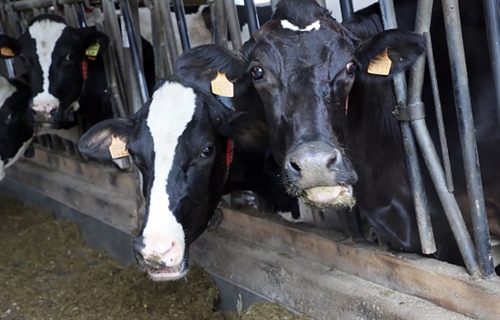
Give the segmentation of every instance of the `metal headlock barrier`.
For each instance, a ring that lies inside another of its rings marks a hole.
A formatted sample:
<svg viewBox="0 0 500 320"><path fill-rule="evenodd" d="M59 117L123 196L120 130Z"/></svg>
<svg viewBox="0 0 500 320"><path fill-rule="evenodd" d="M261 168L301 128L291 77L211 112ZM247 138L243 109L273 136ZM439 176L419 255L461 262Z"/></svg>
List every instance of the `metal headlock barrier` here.
<svg viewBox="0 0 500 320"><path fill-rule="evenodd" d="M397 103L395 112L399 117L404 143L423 254L432 254L436 248L416 150L420 150L458 245L469 274L489 277L494 273L482 185L478 161L468 82L456 79L467 79L467 74L458 6L458 0L442 0L448 46L454 50L449 50L455 96L467 183L467 188L471 206L474 244L469 235L453 192L450 164L445 136L430 33L433 0L418 0L415 31L425 35L427 44L427 55L418 60L410 73L407 86L404 74L395 77L394 83ZM27 29L28 22L32 17L44 13L53 13L63 16L71 27L87 27L91 18L96 28L109 36L111 42L104 58L106 79L115 117L129 116L137 111L149 97L143 63L138 11L141 6L149 8L151 15L151 25L156 81L172 73L175 60L181 52L192 47L185 14L185 3L181 0L172 0L170 6L167 1L155 0L28 0L20 1L3 0L0 9L0 33L18 37ZM242 42L238 14L233 0L205 0L210 8L210 19L212 23L212 43L235 49L241 48ZM484 7L496 98L500 102L500 29L499 4L497 0L484 0ZM429 70L440 137L441 160L432 142L425 121L421 96L426 66ZM259 21L254 0L244 0L246 21L251 35L264 21ZM380 0L384 27L390 29L397 27L393 0ZM353 0L339 0L342 16L345 21L353 14ZM8 76L13 77L22 73L22 66L10 59L5 61ZM57 142L56 136L42 137L38 142L47 149L55 149ZM62 143L69 155L81 157L74 145L66 141ZM131 161L118 165L122 168L132 168ZM271 0L270 4L274 11L278 0ZM175 15L175 22L171 15L171 7ZM317 1L325 7L325 0ZM500 122L500 106L498 106L498 118ZM180 47L177 43L176 34L180 40Z"/></svg>

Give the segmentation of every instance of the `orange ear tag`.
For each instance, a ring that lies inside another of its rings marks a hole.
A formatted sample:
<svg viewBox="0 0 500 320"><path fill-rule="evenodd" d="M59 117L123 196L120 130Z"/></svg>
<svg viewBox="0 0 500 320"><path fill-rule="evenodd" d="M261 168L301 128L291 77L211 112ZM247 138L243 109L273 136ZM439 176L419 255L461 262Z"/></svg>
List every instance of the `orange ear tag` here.
<svg viewBox="0 0 500 320"><path fill-rule="evenodd" d="M126 147L126 143L121 140L120 137L116 137L113 135L111 135L112 141L110 147L109 145L109 149L112 159L122 158L130 155Z"/></svg>
<svg viewBox="0 0 500 320"><path fill-rule="evenodd" d="M233 97L234 95L234 85L226 78L225 74L221 74L220 72L217 72L217 77L213 80L211 82L211 88L212 92L216 95L227 97Z"/></svg>
<svg viewBox="0 0 500 320"><path fill-rule="evenodd" d="M387 51L387 47L383 52L370 61L367 72L371 74L380 75L386 76L389 75L392 63L392 62L388 56Z"/></svg>
<svg viewBox="0 0 500 320"><path fill-rule="evenodd" d="M1 47L0 50L0 54L6 57L14 57L15 55L11 48L7 47Z"/></svg>

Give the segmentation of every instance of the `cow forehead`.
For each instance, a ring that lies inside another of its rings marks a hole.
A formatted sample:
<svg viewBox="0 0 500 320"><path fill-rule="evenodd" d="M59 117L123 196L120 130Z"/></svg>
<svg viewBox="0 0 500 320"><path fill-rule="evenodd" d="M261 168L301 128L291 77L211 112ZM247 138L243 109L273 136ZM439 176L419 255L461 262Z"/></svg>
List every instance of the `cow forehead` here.
<svg viewBox="0 0 500 320"><path fill-rule="evenodd" d="M36 41L36 47L37 53L39 57L47 55L52 53L57 41L61 36L66 27L68 26L63 23L46 19L34 22L29 28L28 31L30 37Z"/></svg>

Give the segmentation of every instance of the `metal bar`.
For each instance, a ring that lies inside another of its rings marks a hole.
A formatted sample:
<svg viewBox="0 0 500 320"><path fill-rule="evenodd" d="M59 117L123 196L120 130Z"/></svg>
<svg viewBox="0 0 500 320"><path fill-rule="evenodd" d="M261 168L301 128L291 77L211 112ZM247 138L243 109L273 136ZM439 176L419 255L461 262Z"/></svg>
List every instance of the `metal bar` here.
<svg viewBox="0 0 500 320"><path fill-rule="evenodd" d="M244 4L247 20L249 32L251 36L260 26L259 22L255 5L253 0L244 0Z"/></svg>
<svg viewBox="0 0 500 320"><path fill-rule="evenodd" d="M133 106L134 113L140 109L145 102L149 99L149 95L145 78L144 73L143 67L142 60L140 56L138 45L134 30L130 8L127 0L121 0L121 7L127 34L130 45L132 58L135 70L136 70L135 74L139 87L142 103Z"/></svg>
<svg viewBox="0 0 500 320"><path fill-rule="evenodd" d="M236 6L233 0L223 0L224 2L225 9L229 31L231 38L232 45L232 49L237 50L242 46L242 41L240 29L239 18L237 12Z"/></svg>
<svg viewBox="0 0 500 320"><path fill-rule="evenodd" d="M440 96L434 59L432 42L431 37L429 32L425 32L424 35L426 39L426 47L428 63L428 66L431 82L437 122L439 135L444 169L447 187L449 192L453 192L454 190L451 168L446 135L445 130Z"/></svg>
<svg viewBox="0 0 500 320"><path fill-rule="evenodd" d="M479 265L483 276L487 277L492 275L494 272L488 226L478 158L472 109L468 84L468 80L459 11L458 0L442 0L445 25L448 48L453 48L448 50L452 69L452 80L454 88L458 122L461 139L462 149L472 221L474 238L479 258Z"/></svg>
<svg viewBox="0 0 500 320"><path fill-rule="evenodd" d="M151 26L153 46L155 61L155 72L156 80L163 79L166 75L167 70L165 54L167 53L163 51L162 43L165 44L164 37L164 33L160 31L162 30L162 24L161 20L160 9L154 6L151 2L147 1L148 2L147 6L149 7L151 15Z"/></svg>
<svg viewBox="0 0 500 320"><path fill-rule="evenodd" d="M179 55L179 49L177 45L175 36L174 31L172 18L170 12L170 8L167 1L159 0L154 0L154 4L155 8L160 8L163 24L163 30L166 36L166 45L168 49L167 53L169 58L168 61L168 69L172 71L174 67L175 61Z"/></svg>
<svg viewBox="0 0 500 320"><path fill-rule="evenodd" d="M173 4L177 22L182 47L183 51L184 51L190 48L191 46L187 29L187 24L186 24L184 7L183 2L182 0L173 0Z"/></svg>
<svg viewBox="0 0 500 320"><path fill-rule="evenodd" d="M497 105L497 120L500 125L500 17L498 0L484 0L483 4L484 8L486 27L489 49L489 53L491 62Z"/></svg>
<svg viewBox="0 0 500 320"><path fill-rule="evenodd" d="M227 20L225 14L224 0L214 0L210 2L210 17L212 24L212 39L213 43L222 46L227 47Z"/></svg>
<svg viewBox="0 0 500 320"><path fill-rule="evenodd" d="M277 3L280 1L276 0L270 0L270 4L272 9L273 14L275 12Z"/></svg>
<svg viewBox="0 0 500 320"><path fill-rule="evenodd" d="M408 175L410 183L412 196L415 208L416 218L422 249L422 253L429 254L436 252L436 247L434 239L429 210L427 204L427 199L417 154L417 146L409 121L402 121L400 124L404 147L405 154L408 170ZM390 29L397 28L396 16L394 6L392 0L380 0L380 5L385 29ZM394 76L394 87L398 106L407 106L406 86L404 73Z"/></svg>
<svg viewBox="0 0 500 320"><path fill-rule="evenodd" d="M339 0L342 18L343 21L345 21L349 19L352 15L354 11L353 8L352 0Z"/></svg>
<svg viewBox="0 0 500 320"><path fill-rule="evenodd" d="M326 1L324 0L317 0L318 4L325 8L326 8Z"/></svg>
<svg viewBox="0 0 500 320"><path fill-rule="evenodd" d="M85 17L83 6L82 4L74 4L73 6L75 10L77 22L80 27L83 28L87 27L87 23Z"/></svg>

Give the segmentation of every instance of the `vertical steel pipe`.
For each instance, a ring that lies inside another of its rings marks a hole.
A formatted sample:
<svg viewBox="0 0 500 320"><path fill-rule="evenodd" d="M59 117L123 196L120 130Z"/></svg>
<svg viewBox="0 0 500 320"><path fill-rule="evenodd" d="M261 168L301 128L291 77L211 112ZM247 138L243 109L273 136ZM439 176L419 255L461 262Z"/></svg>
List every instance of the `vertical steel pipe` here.
<svg viewBox="0 0 500 320"><path fill-rule="evenodd" d="M210 15L212 26L212 43L226 47L227 47L227 31L228 29L227 25L227 21L225 11L224 0L214 0L210 2Z"/></svg>
<svg viewBox="0 0 500 320"><path fill-rule="evenodd" d="M422 253L429 254L436 252L436 247L431 223L429 210L427 204L427 198L421 174L420 166L418 158L417 145L409 121L401 121L400 124L404 146L405 156L407 164L412 196L415 208L417 224L422 248ZM392 0L380 0L381 11L385 29L390 29L397 28L397 23L394 5ZM395 76L394 81L395 94L398 106L407 106L406 82L404 72Z"/></svg>
<svg viewBox="0 0 500 320"><path fill-rule="evenodd" d="M126 31L131 50L132 60L134 65L136 78L139 86L139 90L141 97L142 103L133 106L134 113L139 110L142 106L149 98L149 94L147 88L145 77L144 73L142 60L140 56L137 40L132 22L132 18L128 1L121 1L121 7L124 23L125 23Z"/></svg>
<svg viewBox="0 0 500 320"><path fill-rule="evenodd" d="M168 1L158 0L153 0L155 9L158 8L160 9L163 25L163 31L165 35L166 39L167 54L168 56L167 63L169 71L173 71L175 61L179 55L179 49L177 45L174 31L172 17L170 11L170 7Z"/></svg>
<svg viewBox="0 0 500 320"><path fill-rule="evenodd" d="M469 200L473 226L474 239L479 258L479 265L483 276L487 277L492 275L494 272L484 198L476 143L475 132L466 65L464 48L459 11L458 0L442 0L445 25L449 56L452 70L452 80L454 88L458 122L463 154Z"/></svg>
<svg viewBox="0 0 500 320"><path fill-rule="evenodd" d="M352 0L339 0L340 7L341 11L342 19L344 21L348 20L352 15L354 11L353 8Z"/></svg>
<svg viewBox="0 0 500 320"><path fill-rule="evenodd" d="M185 18L185 14L183 2L182 0L173 0L173 4L177 22L181 43L183 50L184 51L190 48L191 47Z"/></svg>
<svg viewBox="0 0 500 320"><path fill-rule="evenodd" d="M249 32L251 36L260 26L259 22L255 5L253 0L244 0L244 4L247 20Z"/></svg>
<svg viewBox="0 0 500 320"><path fill-rule="evenodd" d="M237 50L242 46L242 40L241 36L239 18L237 12L236 6L233 0L223 0L226 14L228 27L231 38L232 45L232 49Z"/></svg>
<svg viewBox="0 0 500 320"><path fill-rule="evenodd" d="M454 191L454 187L453 182L449 154L442 110L442 108L439 90L435 65L432 42L431 37L429 32L425 32L424 35L426 39L426 47L428 63L428 67L430 76L434 103L441 148L441 153L443 161L444 171L448 190L450 193Z"/></svg>
<svg viewBox="0 0 500 320"><path fill-rule="evenodd" d="M500 126L500 21L499 4L498 0L483 0L487 35L489 48L489 52L495 88L497 106L497 122Z"/></svg>

